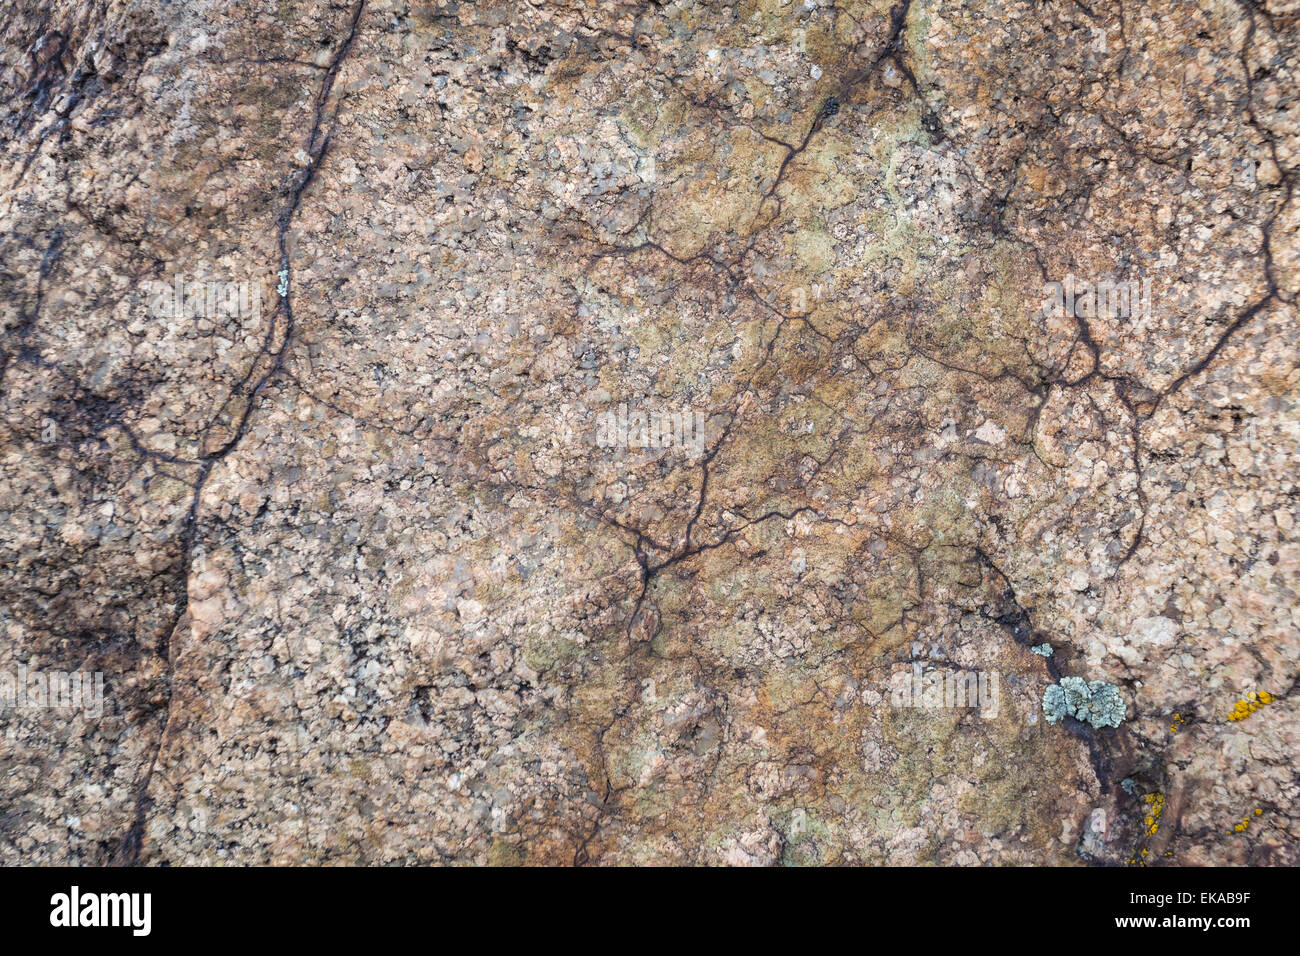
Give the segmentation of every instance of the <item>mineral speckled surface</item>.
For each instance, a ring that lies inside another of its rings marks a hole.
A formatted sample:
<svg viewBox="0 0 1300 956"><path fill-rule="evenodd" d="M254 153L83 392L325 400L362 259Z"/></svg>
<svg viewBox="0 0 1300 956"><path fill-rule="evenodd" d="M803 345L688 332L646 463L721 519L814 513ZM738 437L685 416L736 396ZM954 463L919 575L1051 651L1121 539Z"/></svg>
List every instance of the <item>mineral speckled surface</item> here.
<svg viewBox="0 0 1300 956"><path fill-rule="evenodd" d="M11 0L0 31L0 630L0 862L12 863L1300 864L1297 822L1300 392L1296 291L1300 283L1300 7L1290 0L1134 3L997 0L566 2ZM1120 727L1041 719L1044 689L1072 677L1114 684L1128 708Z"/></svg>

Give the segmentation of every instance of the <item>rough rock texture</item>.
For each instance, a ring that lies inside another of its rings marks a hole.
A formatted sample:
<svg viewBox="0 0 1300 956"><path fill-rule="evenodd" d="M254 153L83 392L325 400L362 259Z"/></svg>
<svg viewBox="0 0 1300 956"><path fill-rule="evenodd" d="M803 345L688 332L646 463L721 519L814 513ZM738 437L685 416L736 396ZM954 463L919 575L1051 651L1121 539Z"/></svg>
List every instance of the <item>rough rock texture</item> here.
<svg viewBox="0 0 1300 956"><path fill-rule="evenodd" d="M1293 0L1126 3L1010 0L741 0L725 2L339 0L11 0L0 46L0 296L4 327L0 461L0 668L103 672L103 713L0 706L0 863L1300 863L1297 662L1300 657L1300 384L1296 292L1300 284L1300 6ZM1069 674L1119 685L1128 717L1117 729L1040 720L1043 688ZM150 290L177 280L256 283L261 309L182 317L153 308ZM1043 299L1067 280L1151 280L1151 310L1063 316ZM996 708L899 706L897 681L917 672L995 676ZM637 414L701 424L700 446L637 442Z"/></svg>

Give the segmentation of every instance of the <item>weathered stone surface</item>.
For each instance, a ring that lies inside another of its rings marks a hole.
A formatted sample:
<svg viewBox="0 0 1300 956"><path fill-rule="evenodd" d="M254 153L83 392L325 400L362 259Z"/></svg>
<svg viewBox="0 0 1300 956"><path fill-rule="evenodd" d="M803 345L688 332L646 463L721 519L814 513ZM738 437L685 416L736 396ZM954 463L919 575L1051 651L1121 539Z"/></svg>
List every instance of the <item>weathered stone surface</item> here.
<svg viewBox="0 0 1300 956"><path fill-rule="evenodd" d="M1298 863L1296 815L1300 554L1296 525L1300 417L1297 341L1300 10L1287 2L1133 5L985 0L477 3L394 0L312 3L15 0L0 47L0 294L4 333L0 463L0 672L102 672L103 710L0 705L5 863ZM1117 684L1128 708L1118 729L1041 720L1042 690L1068 674ZM1130 309L1053 308L1050 283L1137 282ZM192 311L169 310L163 290L179 281L245 284ZM980 706L956 706L943 689L966 686Z"/></svg>

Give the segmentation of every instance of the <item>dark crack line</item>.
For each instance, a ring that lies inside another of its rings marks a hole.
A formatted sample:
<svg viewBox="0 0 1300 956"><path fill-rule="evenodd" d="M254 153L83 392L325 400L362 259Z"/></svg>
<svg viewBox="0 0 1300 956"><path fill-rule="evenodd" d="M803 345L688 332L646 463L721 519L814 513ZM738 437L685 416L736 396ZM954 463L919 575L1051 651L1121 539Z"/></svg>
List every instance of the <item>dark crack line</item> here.
<svg viewBox="0 0 1300 956"><path fill-rule="evenodd" d="M289 248L288 233L306 191L314 179L328 151L329 133L323 131L325 112L336 77L355 40L367 0L358 0L353 10L345 38L334 55L317 94L313 121L306 143L309 164L289 189L286 203L278 217L277 237L283 291L271 319L263 345L240 384L232 392L218 412L218 419L238 390L253 380L259 365L269 358L270 366L261 374L246 395L244 409L227 441L202 457L181 536L180 597L171 628L158 653L166 658L168 691L161 734L138 787L133 821L113 858L114 865L139 865L148 813L153 803L148 791L172 726L176 653L174 637L189 608L188 583L192 571L193 551L198 538L200 498L214 467L236 448L246 433L257 399L273 377L280 372L295 329L292 305L292 259ZM274 346L281 319L283 326L278 347ZM208 428L217 426L215 417Z"/></svg>

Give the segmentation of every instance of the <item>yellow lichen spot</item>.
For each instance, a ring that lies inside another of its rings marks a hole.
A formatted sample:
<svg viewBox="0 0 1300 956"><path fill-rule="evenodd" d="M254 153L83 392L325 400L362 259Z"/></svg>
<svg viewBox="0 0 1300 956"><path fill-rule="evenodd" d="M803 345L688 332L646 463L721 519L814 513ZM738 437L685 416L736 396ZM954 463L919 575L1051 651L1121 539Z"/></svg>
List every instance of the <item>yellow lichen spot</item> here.
<svg viewBox="0 0 1300 956"><path fill-rule="evenodd" d="M1255 817L1261 816L1263 812L1261 808L1256 808L1253 813L1248 815L1235 825L1230 833L1238 833L1247 831L1249 827L1251 820Z"/></svg>
<svg viewBox="0 0 1300 956"><path fill-rule="evenodd" d="M1147 834L1153 836L1158 832L1160 819L1165 803L1165 796L1157 792L1144 795L1143 799L1148 805L1148 811L1144 819L1144 824Z"/></svg>
<svg viewBox="0 0 1300 956"><path fill-rule="evenodd" d="M1169 729L1170 734L1176 734L1181 727L1186 723L1186 720L1181 713L1175 713Z"/></svg>
<svg viewBox="0 0 1300 956"><path fill-rule="evenodd" d="M1252 691L1239 700L1227 718L1228 722L1237 722L1245 719L1262 707L1275 701L1276 697L1265 691L1256 692Z"/></svg>

